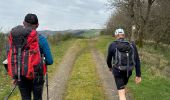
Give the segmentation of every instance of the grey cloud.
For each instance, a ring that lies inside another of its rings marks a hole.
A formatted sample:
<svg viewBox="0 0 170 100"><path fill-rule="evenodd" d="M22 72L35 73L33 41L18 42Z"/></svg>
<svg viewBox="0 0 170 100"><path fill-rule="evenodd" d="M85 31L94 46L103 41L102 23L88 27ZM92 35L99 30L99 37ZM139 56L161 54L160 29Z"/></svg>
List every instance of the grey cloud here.
<svg viewBox="0 0 170 100"><path fill-rule="evenodd" d="M109 15L107 11L107 6L106 8L105 4L108 0L47 0L6 0L0 2L1 9L0 10L1 16L0 14L0 19L5 19L0 21L0 28L1 26L4 28L8 27L10 28L18 24L22 24L23 19L26 13L36 13L39 18L40 24L39 30L45 29L43 28L45 27L49 27L49 29L56 30L83 28L99 28L103 27Z"/></svg>

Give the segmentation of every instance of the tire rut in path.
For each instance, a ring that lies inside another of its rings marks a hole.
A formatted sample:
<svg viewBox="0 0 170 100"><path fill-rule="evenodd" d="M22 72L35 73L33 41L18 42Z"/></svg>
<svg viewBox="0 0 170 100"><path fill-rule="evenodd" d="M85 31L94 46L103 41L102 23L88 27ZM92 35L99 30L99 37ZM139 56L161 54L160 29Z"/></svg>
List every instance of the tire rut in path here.
<svg viewBox="0 0 170 100"><path fill-rule="evenodd" d="M111 72L109 72L106 62L106 60L105 60L103 55L97 50L93 48L91 50L92 55L96 62L96 66L98 74L102 83L104 88L105 94L108 100L118 100L117 88L116 87L114 78Z"/></svg>
<svg viewBox="0 0 170 100"><path fill-rule="evenodd" d="M55 75L51 77L49 81L49 94L50 100L61 100L63 99L63 95L64 95L68 79L69 79L69 76L72 69L72 67L78 54L81 50L81 48L77 45L79 41L80 40L76 41L74 45L68 49L68 50L64 56L62 61L59 65L57 71L55 73L57 74L53 74ZM44 84L45 88L44 86L43 96L43 100L46 100L47 96L46 98L47 94L46 96L47 92L46 91L46 87Z"/></svg>

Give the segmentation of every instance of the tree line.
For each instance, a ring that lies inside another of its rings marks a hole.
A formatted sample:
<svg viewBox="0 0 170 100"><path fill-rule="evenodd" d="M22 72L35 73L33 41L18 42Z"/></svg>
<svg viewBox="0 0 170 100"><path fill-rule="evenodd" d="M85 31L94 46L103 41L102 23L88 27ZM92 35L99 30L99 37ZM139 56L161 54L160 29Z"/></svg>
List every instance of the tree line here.
<svg viewBox="0 0 170 100"><path fill-rule="evenodd" d="M170 44L170 38L169 40L170 34L170 0L111 0L109 1L109 5L113 11L113 12L111 16L108 20L106 24L106 29L103 30L105 34L112 34L116 28L124 28L127 34L128 38L132 41L136 41L137 44L141 47L143 46L143 42L147 40L152 41L156 44L162 43L166 44Z"/></svg>

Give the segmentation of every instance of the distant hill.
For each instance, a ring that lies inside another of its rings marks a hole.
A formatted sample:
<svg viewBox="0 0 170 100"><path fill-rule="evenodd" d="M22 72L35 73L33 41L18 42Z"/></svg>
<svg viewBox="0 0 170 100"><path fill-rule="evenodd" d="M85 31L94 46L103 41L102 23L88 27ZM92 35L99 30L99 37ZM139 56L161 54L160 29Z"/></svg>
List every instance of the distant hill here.
<svg viewBox="0 0 170 100"><path fill-rule="evenodd" d="M98 32L102 29L79 29L77 30L69 30L59 31L55 31L47 30L37 31L41 34L48 35L61 34L70 33L74 35L78 35L78 36L83 34L84 33L88 33L89 31Z"/></svg>
<svg viewBox="0 0 170 100"><path fill-rule="evenodd" d="M80 36L82 36L88 38L94 37L100 35L101 29L92 29L85 31L84 34L80 34Z"/></svg>

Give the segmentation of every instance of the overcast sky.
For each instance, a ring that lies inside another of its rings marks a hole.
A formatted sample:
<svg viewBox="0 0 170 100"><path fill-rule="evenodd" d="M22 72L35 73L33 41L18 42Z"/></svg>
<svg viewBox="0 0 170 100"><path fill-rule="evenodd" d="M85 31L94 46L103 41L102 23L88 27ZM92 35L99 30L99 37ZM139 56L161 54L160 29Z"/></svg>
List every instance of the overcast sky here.
<svg viewBox="0 0 170 100"><path fill-rule="evenodd" d="M22 23L26 14L29 13L34 13L38 15L39 21L40 26L39 26L38 30L57 30L78 29L85 29L98 28L102 28L105 26L105 22L106 22L110 15L110 11L106 5L107 4L107 0L5 0L1 0L0 3L0 27L2 27L2 31L9 31L12 27Z"/></svg>

